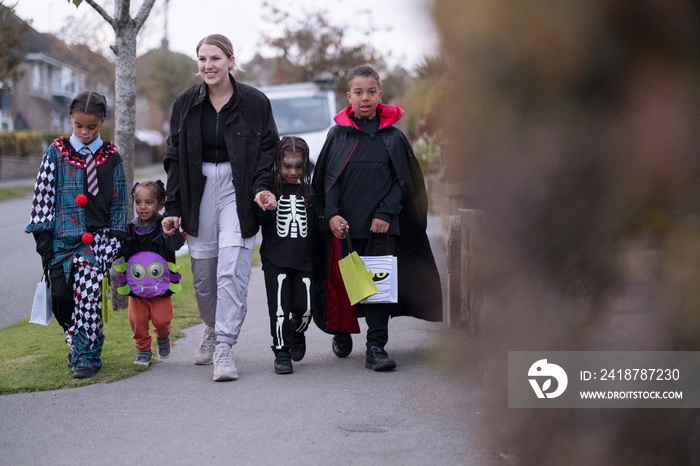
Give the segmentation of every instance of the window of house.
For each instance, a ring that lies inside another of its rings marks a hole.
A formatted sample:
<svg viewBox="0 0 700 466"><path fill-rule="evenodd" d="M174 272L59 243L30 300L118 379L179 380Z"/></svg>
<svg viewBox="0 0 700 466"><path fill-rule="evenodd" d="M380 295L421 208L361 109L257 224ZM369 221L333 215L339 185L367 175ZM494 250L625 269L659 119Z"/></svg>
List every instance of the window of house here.
<svg viewBox="0 0 700 466"><path fill-rule="evenodd" d="M37 91L41 91L41 65L39 62L35 62L33 67L32 78L32 88Z"/></svg>
<svg viewBox="0 0 700 466"><path fill-rule="evenodd" d="M4 110L0 110L0 130L5 131L13 131L14 127L12 119L11 112Z"/></svg>
<svg viewBox="0 0 700 466"><path fill-rule="evenodd" d="M62 69L51 66L50 68L51 82L51 95L63 95L62 74Z"/></svg>
<svg viewBox="0 0 700 466"><path fill-rule="evenodd" d="M41 64L41 89L42 93L46 94L50 94L51 88L50 90L51 83L49 66L46 64Z"/></svg>
<svg viewBox="0 0 700 466"><path fill-rule="evenodd" d="M76 93L75 88L74 75L72 69L68 67L63 67L61 71L62 73L62 82L63 86L62 93L67 96L71 96Z"/></svg>
<svg viewBox="0 0 700 466"><path fill-rule="evenodd" d="M59 112L53 111L51 113L51 131L56 132L60 132L64 130L62 123L62 116Z"/></svg>

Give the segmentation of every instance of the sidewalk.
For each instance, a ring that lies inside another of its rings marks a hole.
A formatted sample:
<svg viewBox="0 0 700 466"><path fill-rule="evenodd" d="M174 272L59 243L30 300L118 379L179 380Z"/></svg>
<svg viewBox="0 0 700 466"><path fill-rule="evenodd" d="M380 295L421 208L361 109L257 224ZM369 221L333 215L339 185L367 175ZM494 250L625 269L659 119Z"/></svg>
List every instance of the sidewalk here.
<svg viewBox="0 0 700 466"><path fill-rule="evenodd" d="M445 325L404 317L391 320L388 352L399 364L395 371L380 373L364 369L364 319L360 319L362 334L354 336L355 349L347 359L336 359L331 350L331 337L312 325L307 335L308 349L304 360L294 364L293 375L275 375L262 270L255 266L251 272L247 317L233 355L241 377L235 381L220 383L212 382L212 366L193 366L192 357L201 337L202 324L186 330L186 337L175 342L171 358L138 376L110 384L98 384L80 388L0 397L0 465L33 464L201 464L218 462L241 465L367 465L489 465L489 455L474 448L478 416L477 387L469 387L451 375L459 371L445 360L446 341L461 337L460 332L448 330ZM446 271L439 219L431 217L429 229L440 271Z"/></svg>

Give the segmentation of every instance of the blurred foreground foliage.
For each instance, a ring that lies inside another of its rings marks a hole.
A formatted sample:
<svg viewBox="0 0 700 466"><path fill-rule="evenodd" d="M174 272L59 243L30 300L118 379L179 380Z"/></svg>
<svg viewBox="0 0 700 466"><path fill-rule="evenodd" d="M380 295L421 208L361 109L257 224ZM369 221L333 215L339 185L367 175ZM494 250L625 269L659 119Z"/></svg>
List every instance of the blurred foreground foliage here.
<svg viewBox="0 0 700 466"><path fill-rule="evenodd" d="M505 452L519 464L700 464L700 418L697 410L507 410L505 352L517 350L699 350L700 342L700 44L698 3L681 0L533 0L523 1L489 0L436 0L434 14L451 69L439 119L449 141L443 153L442 183L462 183L468 195L465 207L484 211L483 230L475 267L487 294L486 328L464 348L465 365L483 365L489 381L484 428L495 452Z"/></svg>

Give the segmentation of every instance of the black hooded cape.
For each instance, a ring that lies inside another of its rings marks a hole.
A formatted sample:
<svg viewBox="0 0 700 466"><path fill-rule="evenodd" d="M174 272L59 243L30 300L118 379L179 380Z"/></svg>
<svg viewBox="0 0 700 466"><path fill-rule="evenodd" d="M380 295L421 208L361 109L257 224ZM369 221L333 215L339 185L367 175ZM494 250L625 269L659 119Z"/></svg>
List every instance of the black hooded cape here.
<svg viewBox="0 0 700 466"><path fill-rule="evenodd" d="M392 163L402 189L402 209L399 215L400 235L397 239L396 250L399 280L398 287L399 296L398 304L393 305L392 316L410 316L430 321L442 321L442 292L439 275L426 232L428 200L421 168L405 135L393 125L403 115L403 110L397 107L379 104L380 125L378 133L387 147ZM360 132L350 117L353 107L348 107L334 117L338 124L330 129L315 168L312 184L321 207L325 206L325 197L342 172L359 139ZM328 278L333 235L330 231L317 234L314 240L314 282L315 292L314 321L320 329L329 333L335 333L326 329L328 310L334 303L328 300Z"/></svg>

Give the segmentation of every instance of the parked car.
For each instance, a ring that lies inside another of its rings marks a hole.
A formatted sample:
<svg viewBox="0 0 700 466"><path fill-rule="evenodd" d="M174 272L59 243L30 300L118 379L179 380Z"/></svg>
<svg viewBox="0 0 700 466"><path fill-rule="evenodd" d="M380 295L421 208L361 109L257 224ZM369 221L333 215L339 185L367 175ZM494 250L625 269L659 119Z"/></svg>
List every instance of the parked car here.
<svg viewBox="0 0 700 466"><path fill-rule="evenodd" d="M329 129L335 124L333 118L337 112L335 96L332 90L333 84L326 81L313 82L260 87L261 91L265 93L271 102L276 125L280 136L300 136L309 144L311 164L315 165Z"/></svg>

